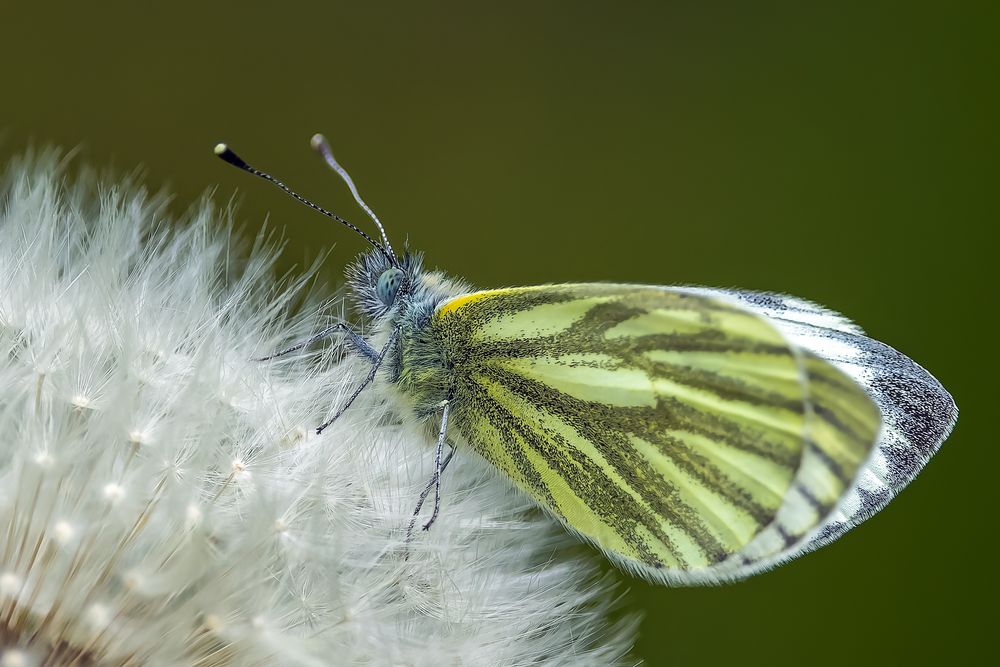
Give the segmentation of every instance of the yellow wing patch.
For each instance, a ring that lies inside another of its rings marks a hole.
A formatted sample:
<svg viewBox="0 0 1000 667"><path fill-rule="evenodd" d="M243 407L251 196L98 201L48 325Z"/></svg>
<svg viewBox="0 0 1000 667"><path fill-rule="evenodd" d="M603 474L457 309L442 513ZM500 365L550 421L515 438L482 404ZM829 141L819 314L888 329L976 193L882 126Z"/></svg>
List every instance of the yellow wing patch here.
<svg viewBox="0 0 1000 667"><path fill-rule="evenodd" d="M841 497L874 443L880 426L879 411L860 387L830 365L789 344L767 320L731 304L679 289L603 284L580 284L495 290L464 295L441 305L431 323L431 335L438 337L453 369L453 422L463 443L479 453L567 526L628 569L654 580L689 583L742 577L764 567L799 546Z"/></svg>
<svg viewBox="0 0 1000 667"><path fill-rule="evenodd" d="M443 315L458 309L463 306L483 298L486 298L510 291L506 289L497 289L495 290L481 291L460 296L448 301L438 309L438 315Z"/></svg>

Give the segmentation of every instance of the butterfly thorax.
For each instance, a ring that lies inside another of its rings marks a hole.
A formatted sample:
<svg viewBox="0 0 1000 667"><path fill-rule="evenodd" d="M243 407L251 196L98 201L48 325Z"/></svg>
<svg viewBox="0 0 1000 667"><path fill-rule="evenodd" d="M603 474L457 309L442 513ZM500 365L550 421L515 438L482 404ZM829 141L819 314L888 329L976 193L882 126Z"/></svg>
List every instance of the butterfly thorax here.
<svg viewBox="0 0 1000 667"><path fill-rule="evenodd" d="M396 343L387 353L383 376L390 381L382 385L386 396L398 411L421 420L439 412L442 401L449 399L453 385L454 359L450 358L449 347L438 340L438 335L430 325L438 305L472 290L469 286L435 271L424 271L420 254L405 254L395 268L381 252L371 252L361 256L347 271L348 284L355 307L374 324L376 340L386 341L394 330L398 331ZM402 279L389 305L384 302L385 294L379 291L379 280L394 268L402 270Z"/></svg>

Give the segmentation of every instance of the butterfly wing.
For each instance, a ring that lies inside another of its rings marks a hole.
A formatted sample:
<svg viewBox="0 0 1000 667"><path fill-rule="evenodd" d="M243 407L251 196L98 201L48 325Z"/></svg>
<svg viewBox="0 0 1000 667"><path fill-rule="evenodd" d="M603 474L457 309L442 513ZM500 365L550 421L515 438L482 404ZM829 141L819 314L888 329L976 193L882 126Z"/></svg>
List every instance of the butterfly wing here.
<svg viewBox="0 0 1000 667"><path fill-rule="evenodd" d="M652 580L684 584L741 578L805 547L812 533L849 489L878 436L880 413L863 389L832 365L791 342L768 319L727 300L683 289L601 284L572 284L487 291L460 296L440 306L430 325L453 370L453 422L459 441L478 452L546 509L625 568Z"/></svg>

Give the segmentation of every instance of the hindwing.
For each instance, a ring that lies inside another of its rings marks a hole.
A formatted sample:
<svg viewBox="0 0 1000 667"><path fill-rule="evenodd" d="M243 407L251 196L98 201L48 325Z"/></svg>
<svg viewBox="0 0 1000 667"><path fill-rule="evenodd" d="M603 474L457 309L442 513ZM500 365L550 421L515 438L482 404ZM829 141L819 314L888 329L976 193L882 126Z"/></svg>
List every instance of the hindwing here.
<svg viewBox="0 0 1000 667"><path fill-rule="evenodd" d="M451 369L453 422L458 440L480 454L547 510L622 566L650 579L683 584L745 577L800 549L852 483L878 436L880 413L863 389L832 365L793 344L767 319L730 301L684 289L606 284L572 284L476 292L439 305L429 327Z"/></svg>

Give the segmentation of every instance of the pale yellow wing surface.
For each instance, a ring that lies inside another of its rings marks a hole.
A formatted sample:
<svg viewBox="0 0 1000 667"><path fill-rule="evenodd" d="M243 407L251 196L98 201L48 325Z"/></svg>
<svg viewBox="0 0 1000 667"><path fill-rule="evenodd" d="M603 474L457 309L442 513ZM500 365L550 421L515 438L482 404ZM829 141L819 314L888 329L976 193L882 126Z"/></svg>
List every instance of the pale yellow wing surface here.
<svg viewBox="0 0 1000 667"><path fill-rule="evenodd" d="M868 455L880 428L879 412L864 390L829 364L791 345L765 318L727 302L680 289L606 284L573 284L487 291L461 296L438 307L430 327L452 367L452 423L458 440L477 451L537 502L624 567L651 579L684 583L733 579L767 567L794 550L837 502Z"/></svg>

